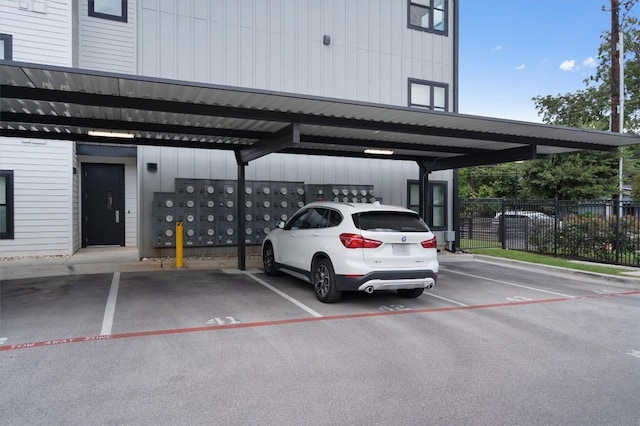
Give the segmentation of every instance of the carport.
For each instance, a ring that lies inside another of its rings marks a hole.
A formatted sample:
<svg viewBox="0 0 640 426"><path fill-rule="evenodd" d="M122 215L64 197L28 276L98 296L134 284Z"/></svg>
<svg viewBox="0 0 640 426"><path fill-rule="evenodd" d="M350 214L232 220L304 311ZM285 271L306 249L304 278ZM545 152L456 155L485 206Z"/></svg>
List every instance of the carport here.
<svg viewBox="0 0 640 426"><path fill-rule="evenodd" d="M236 157L238 182L243 187L245 180L245 168L252 160L274 153L408 160L417 162L420 170L420 211L425 216L424 187L430 171L539 158L552 154L583 150L609 151L640 142L636 136L434 111L419 111L410 108L200 83L8 61L0 61L0 136L122 145L144 145L222 150L232 150ZM245 270L246 246L241 237L238 243L238 268ZM238 215L244 217L244 191L237 191ZM89 131L102 131L102 136L89 135Z"/></svg>

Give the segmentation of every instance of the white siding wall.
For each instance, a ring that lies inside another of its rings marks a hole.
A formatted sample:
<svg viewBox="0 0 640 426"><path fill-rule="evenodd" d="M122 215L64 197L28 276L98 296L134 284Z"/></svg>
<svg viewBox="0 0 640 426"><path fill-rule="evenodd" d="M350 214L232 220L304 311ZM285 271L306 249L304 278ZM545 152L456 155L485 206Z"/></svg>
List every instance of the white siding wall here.
<svg viewBox="0 0 640 426"><path fill-rule="evenodd" d="M79 67L90 69L114 72L136 74L136 34L137 0L128 0L127 17L127 23L94 17L88 15L88 1L82 0L79 6Z"/></svg>
<svg viewBox="0 0 640 426"><path fill-rule="evenodd" d="M407 2L403 0L222 0L214 1L142 0L138 25L139 47L139 73L145 75L273 90L406 106L408 102L408 77L448 83L453 94L453 60L454 42L452 36L445 37L407 28ZM322 40L325 34L331 36L331 45L325 46ZM453 35L453 13L449 13L451 33Z"/></svg>
<svg viewBox="0 0 640 426"><path fill-rule="evenodd" d="M0 142L0 169L14 171L14 240L0 240L0 256L71 255L73 251L72 213L73 201L71 194L73 186L73 143L65 141L48 141L11 138L3 138Z"/></svg>
<svg viewBox="0 0 640 426"><path fill-rule="evenodd" d="M83 156L78 156L79 163L93 163L120 164L124 164L125 186L125 212L124 216L125 224L125 246L130 247L137 247L137 241L138 205L137 165L137 158L105 157ZM77 196L81 196L81 189L78 190Z"/></svg>
<svg viewBox="0 0 640 426"><path fill-rule="evenodd" d="M71 0L29 0L25 1L11 0L0 0L0 32L13 35L13 60L63 66L72 66L72 23ZM26 4L26 8L21 7Z"/></svg>

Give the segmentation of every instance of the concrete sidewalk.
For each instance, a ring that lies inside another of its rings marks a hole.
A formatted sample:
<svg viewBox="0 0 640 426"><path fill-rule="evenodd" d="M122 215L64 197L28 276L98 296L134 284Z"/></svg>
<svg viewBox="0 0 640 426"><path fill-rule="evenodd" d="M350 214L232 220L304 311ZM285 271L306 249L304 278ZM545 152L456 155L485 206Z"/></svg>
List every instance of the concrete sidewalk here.
<svg viewBox="0 0 640 426"><path fill-rule="evenodd" d="M80 249L71 256L52 256L0 259L0 281L5 280L71 275L123 272L177 270L174 258L140 258L136 247L92 247ZM599 277L607 281L624 282L640 286L640 269L607 265L630 270L623 275L609 275L583 271L567 268L543 265L483 255L457 254L442 251L439 256L440 263L444 265L462 261L478 261L547 272L553 274L567 273L581 275L592 278ZM226 269L238 269L237 257L233 255L203 256L184 257L183 270ZM262 258L260 254L247 254L245 263L246 269L262 269Z"/></svg>
<svg viewBox="0 0 640 426"><path fill-rule="evenodd" d="M52 276L122 272L149 271L176 270L175 263L175 258L147 258L139 259L138 249L134 247L93 247L80 249L71 256L52 256L0 259L0 280L32 278ZM183 263L183 269L229 269L238 267L237 257L233 255L222 255L220 256L203 256L185 257ZM247 255L246 262L246 268L261 268L263 263L260 255Z"/></svg>

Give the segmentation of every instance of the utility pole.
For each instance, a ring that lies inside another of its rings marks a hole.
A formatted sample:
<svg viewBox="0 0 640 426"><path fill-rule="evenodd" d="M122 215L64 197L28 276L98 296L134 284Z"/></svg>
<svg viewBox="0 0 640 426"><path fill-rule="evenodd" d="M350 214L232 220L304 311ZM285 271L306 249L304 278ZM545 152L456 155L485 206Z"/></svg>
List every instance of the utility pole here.
<svg viewBox="0 0 640 426"><path fill-rule="evenodd" d="M620 52L619 45L620 41L619 6L619 0L611 0L611 121L610 126L611 132L619 133L622 129L620 123L620 115L621 111L619 111L621 95L620 90Z"/></svg>

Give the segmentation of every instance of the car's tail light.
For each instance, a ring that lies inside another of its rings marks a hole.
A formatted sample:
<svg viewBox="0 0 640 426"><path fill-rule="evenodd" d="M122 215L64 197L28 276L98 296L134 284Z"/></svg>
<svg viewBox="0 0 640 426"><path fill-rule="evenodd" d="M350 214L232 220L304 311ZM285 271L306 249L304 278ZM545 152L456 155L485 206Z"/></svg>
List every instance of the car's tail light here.
<svg viewBox="0 0 640 426"><path fill-rule="evenodd" d="M375 248L379 247L382 243L381 241L373 240L365 238L360 235L356 234L342 233L339 237L343 245L347 248L353 249L358 248Z"/></svg>
<svg viewBox="0 0 640 426"><path fill-rule="evenodd" d="M428 240L422 241L421 244L423 248L437 248L437 240L435 236L434 237Z"/></svg>

